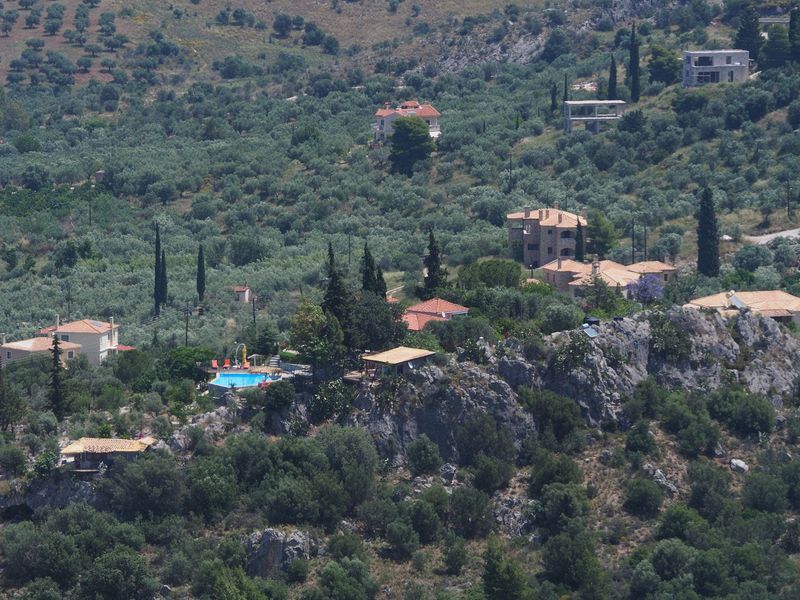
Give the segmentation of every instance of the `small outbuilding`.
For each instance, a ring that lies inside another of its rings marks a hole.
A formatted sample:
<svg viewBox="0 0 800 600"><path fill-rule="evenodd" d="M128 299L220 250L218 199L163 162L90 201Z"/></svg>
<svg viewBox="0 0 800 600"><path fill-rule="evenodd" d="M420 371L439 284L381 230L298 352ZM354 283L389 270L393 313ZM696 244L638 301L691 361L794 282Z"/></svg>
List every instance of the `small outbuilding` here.
<svg viewBox="0 0 800 600"><path fill-rule="evenodd" d="M65 447L60 451L63 462L73 466L73 471L89 473L98 471L101 465L111 466L116 460L132 460L147 451L157 440L152 437L146 437L134 440L110 438L95 438L83 437Z"/></svg>
<svg viewBox="0 0 800 600"><path fill-rule="evenodd" d="M373 378L385 375L400 375L418 369L429 361L436 352L422 349L401 346L393 349L377 353L361 355L361 359L365 362L367 374L371 374Z"/></svg>

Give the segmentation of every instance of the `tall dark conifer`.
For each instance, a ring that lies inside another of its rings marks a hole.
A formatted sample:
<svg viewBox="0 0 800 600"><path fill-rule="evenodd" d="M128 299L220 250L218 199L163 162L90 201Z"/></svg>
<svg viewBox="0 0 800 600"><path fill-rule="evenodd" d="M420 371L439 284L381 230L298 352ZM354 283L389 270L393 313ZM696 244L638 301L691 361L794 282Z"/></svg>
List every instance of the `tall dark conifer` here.
<svg viewBox="0 0 800 600"><path fill-rule="evenodd" d="M381 267L377 264L375 274L375 293L384 298L386 297L387 291L387 287Z"/></svg>
<svg viewBox="0 0 800 600"><path fill-rule="evenodd" d="M761 33L759 21L759 15L753 3L750 3L743 11L740 17L740 23L734 38L734 44L737 49L747 50L749 53L749 58L754 61L758 61L761 48L764 42Z"/></svg>
<svg viewBox="0 0 800 600"><path fill-rule="evenodd" d="M640 98L640 69L639 46L639 42L636 36L635 22L631 27L631 31L629 49L629 66L628 71L629 75L631 100L633 102L638 102Z"/></svg>
<svg viewBox="0 0 800 600"><path fill-rule="evenodd" d="M552 82L550 90L550 109L551 113L557 112L558 107L558 87L556 82Z"/></svg>
<svg viewBox="0 0 800 600"><path fill-rule="evenodd" d="M608 100L617 100L617 67L614 55L612 53L611 57L611 61L609 73L608 88Z"/></svg>
<svg viewBox="0 0 800 600"><path fill-rule="evenodd" d="M562 98L565 102L569 100L569 95L568 80L566 72L564 75L563 90L563 98Z"/></svg>
<svg viewBox="0 0 800 600"><path fill-rule="evenodd" d="M376 273L375 271L376 267L374 259L370 251L367 243L365 243L361 265L362 290L368 292L376 292Z"/></svg>
<svg viewBox="0 0 800 600"><path fill-rule="evenodd" d="M790 15L790 20L788 33L791 52L791 59L795 62L800 63L800 6L796 5L792 9Z"/></svg>
<svg viewBox="0 0 800 600"><path fill-rule="evenodd" d="M160 277L160 284L159 288L160 292L160 302L165 305L167 301L168 291L168 287L167 268L165 252L162 248L161 256Z"/></svg>
<svg viewBox="0 0 800 600"><path fill-rule="evenodd" d="M714 277L718 275L720 266L719 255L719 236L712 191L705 187L701 197L697 218L698 222L697 231L697 241L698 249L697 268L698 272L709 277Z"/></svg>
<svg viewBox="0 0 800 600"><path fill-rule="evenodd" d="M335 316L342 328L345 338L345 344L350 348L352 340L352 328L350 327L352 310L352 298L342 273L337 266L332 246L329 242L327 270L328 280L322 304L323 310Z"/></svg>
<svg viewBox="0 0 800 600"><path fill-rule="evenodd" d="M153 299L154 301L154 313L156 316L160 315L161 301L161 246L159 226L156 223L155 254L154 279Z"/></svg>
<svg viewBox="0 0 800 600"><path fill-rule="evenodd" d="M429 233L428 253L424 260L424 264L426 268L426 274L424 280L424 291L428 298L433 296L436 290L442 287L446 282L447 274L441 263L440 249L438 241L436 240L432 228Z"/></svg>
<svg viewBox="0 0 800 600"><path fill-rule="evenodd" d="M196 289L200 303L203 301L206 285L204 250L202 243L199 247L197 260L196 281Z"/></svg>
<svg viewBox="0 0 800 600"><path fill-rule="evenodd" d="M50 408L59 420L63 419L66 413L66 399L63 379L62 352L59 338L54 335L51 350L51 367L49 376L48 401Z"/></svg>

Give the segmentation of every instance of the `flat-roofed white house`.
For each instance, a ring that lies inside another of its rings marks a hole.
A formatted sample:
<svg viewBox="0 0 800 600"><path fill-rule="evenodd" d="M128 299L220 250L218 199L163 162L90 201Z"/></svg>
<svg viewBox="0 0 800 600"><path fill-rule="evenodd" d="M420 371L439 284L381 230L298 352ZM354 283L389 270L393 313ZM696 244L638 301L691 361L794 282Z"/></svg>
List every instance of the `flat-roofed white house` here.
<svg viewBox="0 0 800 600"><path fill-rule="evenodd" d="M9 342L4 341L0 347L0 352L2 352L2 364L4 368L9 364L19 361L27 360L36 355L41 356L49 355L52 348L52 337L42 337L44 336ZM62 365L66 367L68 362L78 357L81 352L81 345L77 343L65 342L58 343L62 352L61 359Z"/></svg>
<svg viewBox="0 0 800 600"><path fill-rule="evenodd" d="M81 354L85 355L89 363L93 365L98 365L105 361L109 356L116 354L118 347L118 333L119 325L115 324L112 316L110 322L104 322L91 319L85 319L61 324L57 318L56 325L39 330L36 335L42 337L55 335L63 342L79 344L81 348Z"/></svg>
<svg viewBox="0 0 800 600"><path fill-rule="evenodd" d="M376 122L373 126L374 142L383 142L390 141L390 137L394 133L393 126L394 121L399 118L415 116L424 120L428 126L430 136L437 140L442 131L437 120L442 114L430 104L421 104L413 99L402 103L398 108L392 108L390 103L386 103L384 107L375 113Z"/></svg>
<svg viewBox="0 0 800 600"><path fill-rule="evenodd" d="M722 50L683 51L683 87L694 87L717 83L726 83L745 82L749 76L749 54L747 50L730 49Z"/></svg>

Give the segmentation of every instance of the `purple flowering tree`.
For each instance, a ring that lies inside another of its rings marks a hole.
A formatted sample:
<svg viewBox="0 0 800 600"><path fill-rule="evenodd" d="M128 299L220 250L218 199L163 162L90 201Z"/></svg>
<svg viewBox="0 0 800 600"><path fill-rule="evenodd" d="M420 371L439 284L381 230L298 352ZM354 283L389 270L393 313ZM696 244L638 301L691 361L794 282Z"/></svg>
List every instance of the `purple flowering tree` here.
<svg viewBox="0 0 800 600"><path fill-rule="evenodd" d="M662 298L664 291L664 287L662 279L655 275L650 274L642 277L637 281L632 283L628 286L629 297L643 304L650 304Z"/></svg>

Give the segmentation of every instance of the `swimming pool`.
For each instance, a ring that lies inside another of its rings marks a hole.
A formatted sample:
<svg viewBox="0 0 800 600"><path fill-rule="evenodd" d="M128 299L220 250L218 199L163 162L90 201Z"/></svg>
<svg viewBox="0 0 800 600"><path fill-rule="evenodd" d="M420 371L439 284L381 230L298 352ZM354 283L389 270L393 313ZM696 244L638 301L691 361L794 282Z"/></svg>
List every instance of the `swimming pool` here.
<svg viewBox="0 0 800 600"><path fill-rule="evenodd" d="M219 397L232 388L240 389L255 387L263 383L268 383L279 380L280 376L271 376L266 374L242 372L223 372L218 374L216 378L208 384L210 389L214 391L215 396Z"/></svg>

